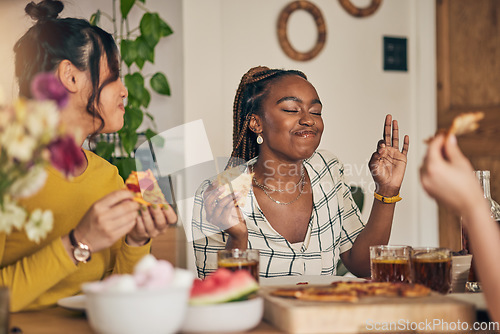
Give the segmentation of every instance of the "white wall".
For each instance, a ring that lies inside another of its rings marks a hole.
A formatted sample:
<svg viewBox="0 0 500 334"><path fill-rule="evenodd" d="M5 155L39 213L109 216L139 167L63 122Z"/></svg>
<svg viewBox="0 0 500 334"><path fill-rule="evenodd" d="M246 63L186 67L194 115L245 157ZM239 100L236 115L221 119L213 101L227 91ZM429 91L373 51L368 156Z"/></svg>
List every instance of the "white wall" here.
<svg viewBox="0 0 500 334"><path fill-rule="evenodd" d="M291 1L285 0L184 0L185 110L186 121L203 118L213 151L216 156L227 156L232 150L232 103L241 76L251 67L261 65L277 68L296 69L304 71L315 86L324 106L325 131L320 147L334 152L353 171L347 178L353 183L363 185L367 191L364 217L368 216L371 205L373 185L367 166L367 162L382 134L384 117L389 112L399 121L401 132L410 135L411 141L407 172L401 191L403 201L397 204L391 243L417 245L437 245L437 218L435 205L424 194L418 179L418 170L425 148L422 141L435 131L435 2L431 0L385 0L375 14L366 18L356 18L348 14L335 0L314 0L315 4L321 9L327 25L327 41L324 49L315 59L305 62L294 61L285 55L278 44L276 26L279 13ZM409 72L383 72L383 36L407 37L409 45ZM291 41L301 50L307 50L316 36L315 28L309 15L301 10L291 16L288 27ZM359 6L365 6L369 1L352 1Z"/></svg>

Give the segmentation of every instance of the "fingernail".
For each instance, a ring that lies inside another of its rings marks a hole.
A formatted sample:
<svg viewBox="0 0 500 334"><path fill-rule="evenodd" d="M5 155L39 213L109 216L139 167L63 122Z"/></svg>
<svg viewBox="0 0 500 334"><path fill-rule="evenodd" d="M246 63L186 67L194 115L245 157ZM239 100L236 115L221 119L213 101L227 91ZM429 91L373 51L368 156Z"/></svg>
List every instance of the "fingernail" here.
<svg viewBox="0 0 500 334"><path fill-rule="evenodd" d="M152 204L153 209L155 209L155 211L158 207L158 205L156 204Z"/></svg>
<svg viewBox="0 0 500 334"><path fill-rule="evenodd" d="M142 211L146 211L147 209L148 208L144 205L141 205L141 209Z"/></svg>
<svg viewBox="0 0 500 334"><path fill-rule="evenodd" d="M453 144L457 144L457 139L455 135L453 134L451 134L447 137L449 137L448 139L449 143Z"/></svg>

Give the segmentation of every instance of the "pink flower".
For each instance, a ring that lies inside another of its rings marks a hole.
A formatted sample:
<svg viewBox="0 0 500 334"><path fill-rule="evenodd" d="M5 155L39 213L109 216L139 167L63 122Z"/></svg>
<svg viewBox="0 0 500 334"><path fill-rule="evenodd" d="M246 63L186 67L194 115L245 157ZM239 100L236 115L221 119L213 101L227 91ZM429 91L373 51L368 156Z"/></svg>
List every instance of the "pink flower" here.
<svg viewBox="0 0 500 334"><path fill-rule="evenodd" d="M83 165L86 159L81 149L75 142L73 136L66 136L58 138L48 146L51 156L51 162L54 167L59 170L67 177L73 175L75 170L79 167Z"/></svg>
<svg viewBox="0 0 500 334"><path fill-rule="evenodd" d="M45 73L40 73L35 76L31 83L31 92L34 98L38 100L54 100L60 109L67 105L68 99L68 93L66 89L53 73L49 72L43 72Z"/></svg>

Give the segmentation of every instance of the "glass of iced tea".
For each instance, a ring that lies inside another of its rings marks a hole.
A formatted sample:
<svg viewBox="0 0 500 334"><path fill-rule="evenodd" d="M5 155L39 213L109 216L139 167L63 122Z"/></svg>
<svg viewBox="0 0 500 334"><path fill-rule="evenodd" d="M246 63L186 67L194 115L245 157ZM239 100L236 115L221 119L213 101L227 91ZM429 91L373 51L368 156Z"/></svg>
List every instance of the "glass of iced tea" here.
<svg viewBox="0 0 500 334"><path fill-rule="evenodd" d="M255 278L258 283L259 279L259 251L255 249L248 249L244 250L236 249L229 250L222 250L218 252L218 268L225 268L234 271L242 269L249 271L251 275Z"/></svg>
<svg viewBox="0 0 500 334"><path fill-rule="evenodd" d="M379 282L405 282L409 283L411 279L410 257L411 251L411 246L387 245L378 245L376 246L370 246L371 280Z"/></svg>
<svg viewBox="0 0 500 334"><path fill-rule="evenodd" d="M451 251L445 248L427 247L421 248L413 248L411 256L412 266L412 282L424 285L435 291L445 294L449 292L451 288L451 276L452 260Z"/></svg>

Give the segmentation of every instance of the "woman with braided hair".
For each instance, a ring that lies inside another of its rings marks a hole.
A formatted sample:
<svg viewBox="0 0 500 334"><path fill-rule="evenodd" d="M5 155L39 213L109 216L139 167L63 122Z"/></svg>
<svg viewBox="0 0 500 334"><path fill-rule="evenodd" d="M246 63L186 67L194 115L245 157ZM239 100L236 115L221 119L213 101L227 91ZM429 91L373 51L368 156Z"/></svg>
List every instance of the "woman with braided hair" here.
<svg viewBox="0 0 500 334"><path fill-rule="evenodd" d="M258 249L260 253L260 277L273 277L296 275L335 275L339 257L352 273L358 276L370 276L369 245L388 243L392 225L395 203L400 200L399 193L406 167L409 138L404 136L402 151L399 150L399 124L388 114L385 119L383 135L368 164L376 186L375 198L367 224L361 222L359 210L352 199L349 186L344 182L342 163L332 153L317 150L323 132L322 103L314 87L301 71L273 69L260 66L251 69L242 77L233 106L234 115L233 150L228 167L236 166L240 172L252 174L252 186L247 194L236 193L220 198L225 189L212 179L204 182L197 191L193 214L193 236L198 276L203 277L217 268L217 251L224 249Z"/></svg>

